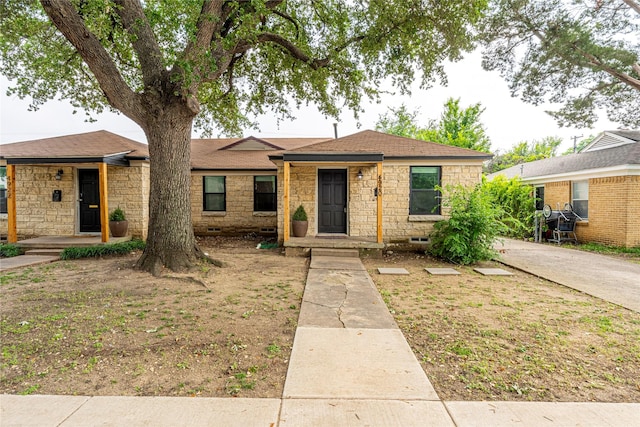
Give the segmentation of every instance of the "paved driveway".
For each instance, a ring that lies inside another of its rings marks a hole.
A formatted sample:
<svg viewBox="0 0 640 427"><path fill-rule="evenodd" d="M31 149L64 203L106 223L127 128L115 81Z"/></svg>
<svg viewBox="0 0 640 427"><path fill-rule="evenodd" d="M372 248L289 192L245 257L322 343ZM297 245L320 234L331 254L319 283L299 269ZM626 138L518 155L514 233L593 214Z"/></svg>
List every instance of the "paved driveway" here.
<svg viewBox="0 0 640 427"><path fill-rule="evenodd" d="M640 264L611 257L548 244L542 244L506 239L503 245L499 243L495 246L501 253L501 262L546 279L586 293L622 306L640 313Z"/></svg>

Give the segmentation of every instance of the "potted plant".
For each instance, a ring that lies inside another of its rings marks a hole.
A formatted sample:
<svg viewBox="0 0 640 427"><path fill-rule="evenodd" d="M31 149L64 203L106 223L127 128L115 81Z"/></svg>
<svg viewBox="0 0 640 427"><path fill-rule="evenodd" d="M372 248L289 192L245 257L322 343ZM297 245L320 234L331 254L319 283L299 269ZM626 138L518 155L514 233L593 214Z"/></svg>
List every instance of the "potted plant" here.
<svg viewBox="0 0 640 427"><path fill-rule="evenodd" d="M301 204L296 210L293 215L292 220L292 229L294 237L305 237L307 232L308 227L307 214L303 206Z"/></svg>
<svg viewBox="0 0 640 427"><path fill-rule="evenodd" d="M125 215L124 211L119 207L110 213L109 218L109 226L112 237L122 237L126 236L128 228L128 222Z"/></svg>

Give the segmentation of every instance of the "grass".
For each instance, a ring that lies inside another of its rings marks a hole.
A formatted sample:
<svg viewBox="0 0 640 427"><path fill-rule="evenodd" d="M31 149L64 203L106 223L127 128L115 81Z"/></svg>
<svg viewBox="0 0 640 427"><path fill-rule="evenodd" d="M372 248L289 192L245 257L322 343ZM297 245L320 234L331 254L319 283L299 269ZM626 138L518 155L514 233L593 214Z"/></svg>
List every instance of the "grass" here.
<svg viewBox="0 0 640 427"><path fill-rule="evenodd" d="M632 247L630 248L614 246L605 245L597 243L583 243L575 246L575 248L587 251L599 253L604 254L629 254L633 255L640 256L640 247Z"/></svg>

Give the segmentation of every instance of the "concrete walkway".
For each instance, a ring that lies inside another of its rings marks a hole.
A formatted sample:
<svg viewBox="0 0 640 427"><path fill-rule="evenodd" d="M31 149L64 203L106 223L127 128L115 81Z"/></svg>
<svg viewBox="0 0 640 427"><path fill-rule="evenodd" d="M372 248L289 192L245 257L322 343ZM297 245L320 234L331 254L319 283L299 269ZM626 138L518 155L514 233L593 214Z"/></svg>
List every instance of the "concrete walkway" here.
<svg viewBox="0 0 640 427"><path fill-rule="evenodd" d="M282 399L264 399L78 396L0 396L0 426L157 426L161 427L234 426L473 426L636 426L640 425L640 403L619 404L609 403L471 402L446 402L440 400L358 258L313 254Z"/></svg>
<svg viewBox="0 0 640 427"><path fill-rule="evenodd" d="M49 263L60 259L60 256L36 255L19 255L19 256L7 258L0 258L0 272L28 266L36 265L40 264Z"/></svg>
<svg viewBox="0 0 640 427"><path fill-rule="evenodd" d="M542 244L506 239L503 244L497 244L495 248L501 251L501 262L529 273L580 291L640 313L640 265L613 257L547 244Z"/></svg>

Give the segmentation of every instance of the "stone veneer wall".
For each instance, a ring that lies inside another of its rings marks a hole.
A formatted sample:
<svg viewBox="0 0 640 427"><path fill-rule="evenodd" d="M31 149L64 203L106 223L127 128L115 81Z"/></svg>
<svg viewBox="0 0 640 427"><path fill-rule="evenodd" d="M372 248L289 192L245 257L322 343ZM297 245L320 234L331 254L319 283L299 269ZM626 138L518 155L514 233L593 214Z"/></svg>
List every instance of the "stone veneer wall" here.
<svg viewBox="0 0 640 427"><path fill-rule="evenodd" d="M48 166L30 165L16 165L16 197L17 231L19 239L37 236L62 235L74 235L77 231L77 176L75 167L55 165ZM144 162L139 162L132 167L108 166L107 172L108 186L108 202L110 211L119 206L124 210L129 222L129 234L135 237L146 238L148 221L149 165ZM58 189L62 191L62 202L52 202L52 192ZM59 169L64 170L60 181L54 178ZM4 219L4 227L2 231L6 236L7 228L6 219ZM95 165L88 165L84 168L95 168Z"/></svg>
<svg viewBox="0 0 640 427"><path fill-rule="evenodd" d="M435 222L444 218L440 215L418 216L409 216L409 198L410 192L409 177L410 165L386 163L383 166L383 234L385 242L407 242L410 237L425 237L429 235ZM362 237L375 238L377 229L377 201L373 190L377 187L376 179L377 169L376 165L359 167L352 166L348 168L349 191L348 189L348 234L354 237ZM317 187L317 167L291 167L290 210L291 215L299 204L303 204L309 216L309 228L308 235L312 236L316 234L316 223L315 214ZM450 184L475 185L481 181L482 165L446 165L441 166L441 182L443 186ZM281 178L279 184L279 212L283 212L282 197L284 191ZM283 241L283 218L278 218L278 239ZM283 177L283 166L278 167L278 176ZM358 170L362 170L363 180L357 180Z"/></svg>
<svg viewBox="0 0 640 427"><path fill-rule="evenodd" d="M254 212L254 175L271 175L267 173L252 173L248 175L232 174L226 175L226 212L209 212L203 210L203 176L212 176L220 174L198 173L191 174L191 201L192 219L195 235L236 235L253 232L260 233L263 228L274 229L277 225L277 212ZM278 203L280 203L278 194Z"/></svg>
<svg viewBox="0 0 640 427"><path fill-rule="evenodd" d="M640 209L640 176L618 176L618 177L589 178L589 216L588 221L577 223L576 234L579 242L594 242L609 245L632 247L640 245L640 217L638 213ZM545 204L549 205L554 209L562 209L566 202L571 202L571 181L545 183Z"/></svg>
<svg viewBox="0 0 640 427"><path fill-rule="evenodd" d="M118 207L124 210L128 223L128 234L137 238L146 239L148 230L150 182L149 167L149 162L137 161L131 163L131 167L108 166L107 172L108 188L108 195L109 213Z"/></svg>
<svg viewBox="0 0 640 427"><path fill-rule="evenodd" d="M75 222L77 202L76 182L72 167L55 165L48 166L16 165L16 222L18 238L22 239L36 236L57 235L73 235L75 231ZM61 202L52 202L52 192L57 189L62 190L62 197ZM59 169L63 169L63 175L59 181L54 178Z"/></svg>

